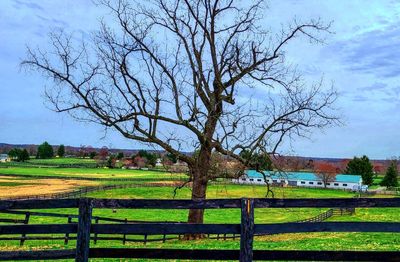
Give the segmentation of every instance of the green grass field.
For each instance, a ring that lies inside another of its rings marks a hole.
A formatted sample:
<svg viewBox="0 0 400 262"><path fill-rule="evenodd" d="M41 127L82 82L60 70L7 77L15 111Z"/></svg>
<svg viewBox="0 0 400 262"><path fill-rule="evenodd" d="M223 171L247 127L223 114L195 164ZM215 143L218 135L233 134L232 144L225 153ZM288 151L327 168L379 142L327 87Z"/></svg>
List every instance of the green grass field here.
<svg viewBox="0 0 400 262"><path fill-rule="evenodd" d="M32 158L27 161L23 162L19 162L11 161L13 162L0 163L0 167L7 167L11 166L16 167L67 167L71 166L84 167L96 167L97 165L96 160L87 158L62 158L42 159L38 159Z"/></svg>
<svg viewBox="0 0 400 262"><path fill-rule="evenodd" d="M32 177L43 176L47 176L57 178L69 177L90 178L117 179L125 179L125 178L141 180L145 179L157 181L178 179L187 177L183 174L172 174L167 172L155 171L130 170L124 169L91 168L64 168L44 167L40 168L36 167L0 167L0 174L18 175L18 174Z"/></svg>
<svg viewBox="0 0 400 262"><path fill-rule="evenodd" d="M400 250L400 234L376 233L298 233L296 234L281 234L256 237L254 244L255 249L282 250ZM19 177L7 180L5 176L1 177L0 187L14 187L17 191L19 186L29 184L29 180L34 180L41 176L48 176L55 179L61 179L67 177L91 177L111 179L100 183L111 184L117 184L113 179L128 178L146 182L159 182L181 178L185 178L185 174L170 174L165 172L115 169L85 168L26 167L22 166L6 167L0 166L0 174L9 174L24 175L28 177ZM90 193L88 197L102 198L159 199L189 199L191 194L190 188L184 186L174 197L174 186L160 186L154 187L140 187L110 190ZM186 221L188 210L161 210L153 209L143 210L119 209L115 211L108 209L95 209L92 215L97 216L134 220L157 221ZM265 208L255 210L255 223L278 223L291 222L315 216L327 210L314 208L282 209ZM146 244L129 242L124 247L141 247L176 248L239 249L239 240L213 240L206 239L193 241L173 240L165 242L151 242ZM265 187L261 186L239 185L211 183L208 188L207 194L208 198L239 198L243 197L256 198L265 197ZM334 216L328 220L333 221L373 221L400 222L399 209L395 208L363 208L359 208L354 215ZM275 198L353 198L355 194L347 191L323 189L295 188L274 188ZM64 245L63 240L51 240L31 241L27 240L21 248L18 241L0 241L0 250L25 250L73 248L75 244L73 240L68 245ZM240 223L240 209L217 209L205 211L205 223ZM62 218L31 216L29 224L67 223L67 218ZM122 241L99 241L94 247L123 247ZM35 210L37 211L67 214L77 214L77 209L56 209L52 210ZM0 214L0 218L7 218L22 219L23 215ZM95 261L128 261L126 260L108 260L96 259ZM143 238L143 236L128 236L128 238ZM149 260L130 260L134 261L151 261ZM35 160L38 165L41 160Z"/></svg>
<svg viewBox="0 0 400 262"><path fill-rule="evenodd" d="M96 163L96 160L88 158L54 158L50 159L31 159L26 163L41 164L57 165L64 164L79 164Z"/></svg>

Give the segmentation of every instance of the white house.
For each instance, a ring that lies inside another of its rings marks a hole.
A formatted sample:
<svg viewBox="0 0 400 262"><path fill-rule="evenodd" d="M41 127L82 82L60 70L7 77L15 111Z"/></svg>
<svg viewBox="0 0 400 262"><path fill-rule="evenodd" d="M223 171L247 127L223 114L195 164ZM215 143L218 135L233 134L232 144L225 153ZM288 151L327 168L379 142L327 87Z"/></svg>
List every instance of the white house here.
<svg viewBox="0 0 400 262"><path fill-rule="evenodd" d="M0 154L0 162L9 162L10 160L7 154Z"/></svg>
<svg viewBox="0 0 400 262"><path fill-rule="evenodd" d="M309 172L284 172L264 171L267 179L268 183L273 185L276 184L292 186L306 187L310 187L323 188L324 184L322 180L313 173ZM357 175L337 174L334 181L327 183L326 187L329 188L335 189L360 190L362 187L362 180L361 176ZM239 184L257 184L261 185L265 184L264 177L262 174L254 170L247 170L245 174L237 179L232 179L232 182Z"/></svg>
<svg viewBox="0 0 400 262"><path fill-rule="evenodd" d="M163 166L162 161L162 159L161 158L157 158L156 163L156 165L154 166L158 167L162 167Z"/></svg>

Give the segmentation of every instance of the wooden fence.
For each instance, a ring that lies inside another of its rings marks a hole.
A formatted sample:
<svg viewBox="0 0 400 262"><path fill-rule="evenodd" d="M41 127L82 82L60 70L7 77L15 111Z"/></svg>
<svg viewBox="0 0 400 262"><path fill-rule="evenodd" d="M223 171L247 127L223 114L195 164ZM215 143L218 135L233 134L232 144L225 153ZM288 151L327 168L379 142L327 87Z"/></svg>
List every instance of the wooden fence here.
<svg viewBox="0 0 400 262"><path fill-rule="evenodd" d="M253 240L255 234L260 234L310 232L387 232L400 233L400 223L388 222L331 222L295 223L254 224L254 208L351 208L400 207L400 199L359 198L341 199L219 199L198 201L186 200L141 200L99 199L81 198L83 199L13 200L0 201L0 210L37 209L66 208L79 208L79 214L78 223L65 224L27 225L0 225L0 234L4 235L15 234L77 234L76 249L62 250L27 251L0 251L0 260L13 260L62 259L73 258L77 261L88 261L88 258L139 258L162 259L236 260L244 261L261 260L350 261L400 261L400 251L285 251L253 250ZM92 208L155 209L200 209L241 208L241 224L206 224L168 223L108 224L92 224ZM91 234L138 234L142 235L185 234L240 234L240 250L204 250L132 248L90 248Z"/></svg>
<svg viewBox="0 0 400 262"><path fill-rule="evenodd" d="M35 216L48 217L67 218L67 223L76 223L80 215L29 211L17 210L0 210L0 213L19 215L23 215L25 219L10 219L6 218L4 219L0 218L0 222L6 223L23 224L28 224L30 218ZM137 242L145 244L149 242L161 242L165 243L168 240L178 240L182 239L182 235L174 236L176 235L168 236L164 234L158 238L153 238L149 239L147 235L143 235L141 239L135 238L136 239L127 238L126 233L121 237L101 237L96 233L91 239L95 244L100 240L119 240L125 245L126 242ZM316 216L305 219L294 221L293 222L301 223L318 222L322 222L333 216L351 215L355 213L355 208L332 208ZM29 236L23 235L20 237L0 237L0 241L15 240L19 240L21 246L28 240L64 240L64 244L68 244L69 240L74 240L77 238L67 233L63 236ZM106 222L125 223L188 223L184 221L155 221L135 220L124 218L125 219L96 216L92 216L92 223ZM207 239L224 240L229 240L239 238L236 234L227 235L229 234L207 234ZM266 234L255 234L255 236L261 236Z"/></svg>

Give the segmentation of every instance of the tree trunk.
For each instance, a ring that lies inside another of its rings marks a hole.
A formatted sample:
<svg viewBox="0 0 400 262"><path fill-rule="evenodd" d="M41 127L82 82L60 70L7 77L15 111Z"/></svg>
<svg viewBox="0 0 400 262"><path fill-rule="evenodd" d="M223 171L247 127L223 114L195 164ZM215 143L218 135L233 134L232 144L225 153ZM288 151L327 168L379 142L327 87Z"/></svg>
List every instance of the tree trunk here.
<svg viewBox="0 0 400 262"><path fill-rule="evenodd" d="M192 193L191 200L206 200L206 193L208 180L207 177L208 169L206 168L203 169L199 168L195 168L191 170L193 176ZM190 209L188 216L188 223L195 223L202 224L204 220L204 209ZM195 239L199 239L205 236L201 234L189 234L184 237L188 240Z"/></svg>
<svg viewBox="0 0 400 262"><path fill-rule="evenodd" d="M203 177L198 178L194 177L192 192L192 197L191 195L192 200L202 200L206 199L207 179ZM204 210L200 209L191 209L189 213L188 222L191 223L203 223L203 218Z"/></svg>

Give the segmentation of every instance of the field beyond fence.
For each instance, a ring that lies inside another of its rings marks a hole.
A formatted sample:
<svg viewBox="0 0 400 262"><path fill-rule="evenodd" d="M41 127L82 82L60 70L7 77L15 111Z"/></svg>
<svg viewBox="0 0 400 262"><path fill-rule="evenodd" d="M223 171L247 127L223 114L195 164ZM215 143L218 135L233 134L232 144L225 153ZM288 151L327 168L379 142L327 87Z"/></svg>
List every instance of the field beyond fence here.
<svg viewBox="0 0 400 262"><path fill-rule="evenodd" d="M78 223L60 224L46 224L0 225L0 235L6 235L17 234L21 235L44 234L77 234L76 249L58 250L12 251L0 251L0 260L26 260L49 259L49 260L75 258L76 261L88 261L88 258L137 258L170 259L232 260L248 261L257 260L350 261L400 261L400 251L341 251L253 250L253 240L255 235L262 234L270 234L308 232L400 232L400 223L386 222L318 222L294 223L254 224L254 208L373 208L378 207L383 208L400 207L400 199L361 198L341 199L218 199L198 201L186 200L166 200L100 199L83 198L79 199L15 200L6 200L0 201L0 210L79 208ZM92 211L97 208L120 209L206 209L241 208L241 224L198 224L176 223L92 224ZM240 250L207 250L131 248L90 248L91 235L98 234L164 235L169 234L233 234L240 235Z"/></svg>

